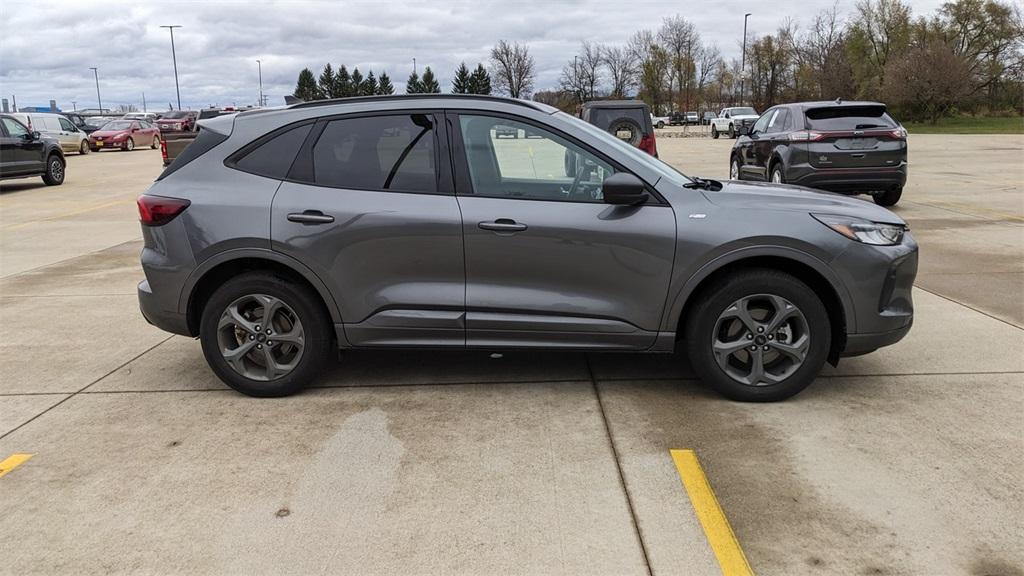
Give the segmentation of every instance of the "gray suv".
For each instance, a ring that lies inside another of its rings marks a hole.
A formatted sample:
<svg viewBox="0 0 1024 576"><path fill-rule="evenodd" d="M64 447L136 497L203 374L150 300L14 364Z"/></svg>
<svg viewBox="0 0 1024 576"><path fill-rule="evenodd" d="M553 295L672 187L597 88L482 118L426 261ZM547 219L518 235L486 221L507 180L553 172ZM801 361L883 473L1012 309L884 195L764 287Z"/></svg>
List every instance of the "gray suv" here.
<svg viewBox="0 0 1024 576"><path fill-rule="evenodd" d="M883 208L855 199L793 187L694 179L590 124L539 103L482 96L414 95L318 101L206 120L198 136L138 201L145 243L141 257L146 279L137 288L143 314L150 322L172 333L199 337L210 368L231 387L256 397L292 394L311 382L343 348L462 348L669 352L683 347L700 377L729 398L750 401L780 400L801 391L826 363L900 341L912 325L911 289L917 266L917 247L900 218ZM523 138L498 138L513 129Z"/></svg>

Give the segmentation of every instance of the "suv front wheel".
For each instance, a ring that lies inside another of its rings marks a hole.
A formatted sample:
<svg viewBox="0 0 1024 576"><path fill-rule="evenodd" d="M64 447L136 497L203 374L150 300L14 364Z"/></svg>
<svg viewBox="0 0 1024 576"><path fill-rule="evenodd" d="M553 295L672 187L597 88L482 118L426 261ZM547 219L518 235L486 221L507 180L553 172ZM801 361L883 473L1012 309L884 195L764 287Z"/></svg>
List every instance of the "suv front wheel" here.
<svg viewBox="0 0 1024 576"><path fill-rule="evenodd" d="M827 357L831 344L831 327L827 312L819 297L808 286L789 274L769 269L757 269L736 273L723 278L703 292L688 315L685 336L692 367L699 377L725 396L738 401L765 402L781 400L793 396L809 385L819 373Z"/></svg>
<svg viewBox="0 0 1024 576"><path fill-rule="evenodd" d="M239 392L255 397L278 397L296 393L314 380L331 356L331 325L318 303L318 296L308 288L289 279L265 272L254 272L236 276L218 288L210 297L203 309L200 328L200 337L205 358L211 368L222 381Z"/></svg>
<svg viewBox="0 0 1024 576"><path fill-rule="evenodd" d="M45 184L49 186L58 185L62 184L65 178L65 162L61 156L56 153L52 153L47 159L45 171L42 177Z"/></svg>

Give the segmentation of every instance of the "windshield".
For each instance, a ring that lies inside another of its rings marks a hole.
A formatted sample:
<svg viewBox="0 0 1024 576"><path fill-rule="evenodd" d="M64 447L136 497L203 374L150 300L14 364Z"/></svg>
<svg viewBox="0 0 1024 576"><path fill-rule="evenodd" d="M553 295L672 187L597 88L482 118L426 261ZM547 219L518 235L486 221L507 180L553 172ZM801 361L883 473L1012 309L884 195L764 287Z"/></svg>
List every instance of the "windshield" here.
<svg viewBox="0 0 1024 576"><path fill-rule="evenodd" d="M107 131L112 131L125 130L130 129L132 122L128 121L112 121L114 122L109 122L102 127L102 130Z"/></svg>
<svg viewBox="0 0 1024 576"><path fill-rule="evenodd" d="M572 122L577 126L631 158L651 168L670 181L680 186L689 183L691 179L666 163L634 147L615 136L593 125L574 116L561 112L554 114L561 119L566 119Z"/></svg>
<svg viewBox="0 0 1024 576"><path fill-rule="evenodd" d="M756 116L757 112L753 108L747 107L741 108L733 108L730 113L734 116L743 115Z"/></svg>
<svg viewBox="0 0 1024 576"><path fill-rule="evenodd" d="M170 111L163 115L162 119L178 119L185 118L189 115L187 111Z"/></svg>

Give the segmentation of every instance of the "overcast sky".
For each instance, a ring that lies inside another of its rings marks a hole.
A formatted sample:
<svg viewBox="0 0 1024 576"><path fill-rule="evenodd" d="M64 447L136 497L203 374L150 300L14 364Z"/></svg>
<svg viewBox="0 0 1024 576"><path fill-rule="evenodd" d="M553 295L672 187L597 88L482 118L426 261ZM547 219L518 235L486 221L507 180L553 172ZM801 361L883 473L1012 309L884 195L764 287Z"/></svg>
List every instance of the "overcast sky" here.
<svg viewBox="0 0 1024 576"><path fill-rule="evenodd" d="M400 93L416 59L419 71L429 64L439 78L443 91L450 91L450 77L461 60L472 66L487 59L490 47L500 38L528 44L538 66L537 90L556 87L561 68L584 40L616 44L625 42L638 28L656 29L664 16L679 14L697 24L705 41L715 41L725 57L739 57L744 13L750 10L750 34L772 33L787 16L806 26L815 12L831 6L834 0L775 0L767 4L745 1L687 2L520 0L504 2L460 2L439 0L423 3L300 1L272 2L251 1L155 2L5 0L0 5L0 96L16 96L18 106L45 105L54 98L63 109L96 107L96 91L91 67L97 67L104 107L133 103L141 108L143 91L150 111L165 109L176 100L169 33L159 25L179 24L175 37L182 107L255 104L258 97L257 59L262 60L263 88L272 106L283 103L282 96L293 91L299 70L308 66L318 74L325 62L359 67L362 73L386 71ZM943 0L908 0L916 15L931 14ZM840 12L850 13L854 0L838 0Z"/></svg>

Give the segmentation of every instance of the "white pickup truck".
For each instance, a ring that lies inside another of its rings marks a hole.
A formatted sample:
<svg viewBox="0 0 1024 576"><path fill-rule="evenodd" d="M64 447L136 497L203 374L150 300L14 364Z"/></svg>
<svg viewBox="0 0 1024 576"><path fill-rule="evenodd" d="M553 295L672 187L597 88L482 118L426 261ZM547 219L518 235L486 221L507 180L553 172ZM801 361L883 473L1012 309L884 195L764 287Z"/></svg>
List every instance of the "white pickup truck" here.
<svg viewBox="0 0 1024 576"><path fill-rule="evenodd" d="M670 124L670 116L655 116L652 112L651 116L652 124L655 128L661 129Z"/></svg>
<svg viewBox="0 0 1024 576"><path fill-rule="evenodd" d="M712 137L717 139L721 133L726 133L731 138L736 138L740 133L740 127L743 125L752 125L760 116L753 107L731 107L729 108L724 108L716 118L710 120Z"/></svg>

